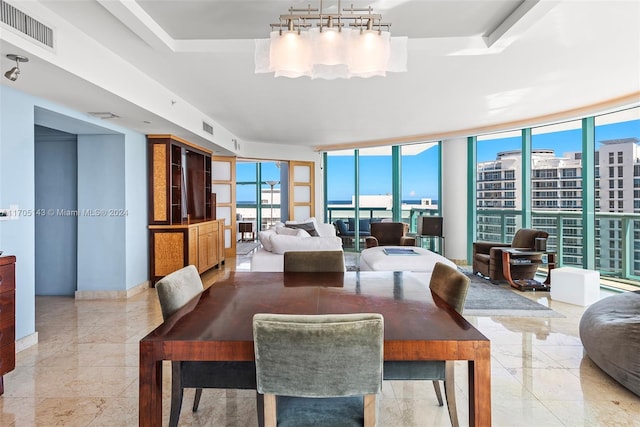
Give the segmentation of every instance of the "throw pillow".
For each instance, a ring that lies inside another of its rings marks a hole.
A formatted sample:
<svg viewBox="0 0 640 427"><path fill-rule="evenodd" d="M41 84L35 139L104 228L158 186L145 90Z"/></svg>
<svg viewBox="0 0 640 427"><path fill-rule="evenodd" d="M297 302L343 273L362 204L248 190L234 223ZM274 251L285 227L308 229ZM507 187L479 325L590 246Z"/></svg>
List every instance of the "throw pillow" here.
<svg viewBox="0 0 640 427"><path fill-rule="evenodd" d="M284 227L276 227L275 231L276 231L277 234L288 235L294 236L298 234L298 229L295 229L290 227L286 227L282 226Z"/></svg>
<svg viewBox="0 0 640 427"><path fill-rule="evenodd" d="M310 236L319 236L316 230L315 226L313 222L303 223L291 223L287 222L285 226L285 228L299 229L305 230Z"/></svg>

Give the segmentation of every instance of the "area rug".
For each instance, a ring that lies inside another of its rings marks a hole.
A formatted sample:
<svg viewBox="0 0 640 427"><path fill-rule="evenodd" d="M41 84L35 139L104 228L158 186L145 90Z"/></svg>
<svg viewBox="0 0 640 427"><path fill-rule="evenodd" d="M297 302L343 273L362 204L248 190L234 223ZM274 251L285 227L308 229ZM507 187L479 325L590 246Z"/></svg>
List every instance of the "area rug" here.
<svg viewBox="0 0 640 427"><path fill-rule="evenodd" d="M464 311L464 316L499 316L522 317L566 317L545 306L523 296L518 295L518 291L512 291L510 286L506 283L494 284L487 280L468 272L464 272L471 280L471 285L465 302Z"/></svg>
<svg viewBox="0 0 640 427"><path fill-rule="evenodd" d="M248 241L244 242L240 241L238 242L237 243L236 250L236 254L239 255L246 255L248 254L259 246L260 246L260 242L258 241Z"/></svg>
<svg viewBox="0 0 640 427"><path fill-rule="evenodd" d="M471 316L496 317L502 316L507 317L566 317L545 306L518 294L521 291L512 291L510 286L505 283L495 285L489 281L461 268L459 269L471 279L471 284L464 307L464 315ZM346 271L358 271L359 267L357 254L345 252Z"/></svg>

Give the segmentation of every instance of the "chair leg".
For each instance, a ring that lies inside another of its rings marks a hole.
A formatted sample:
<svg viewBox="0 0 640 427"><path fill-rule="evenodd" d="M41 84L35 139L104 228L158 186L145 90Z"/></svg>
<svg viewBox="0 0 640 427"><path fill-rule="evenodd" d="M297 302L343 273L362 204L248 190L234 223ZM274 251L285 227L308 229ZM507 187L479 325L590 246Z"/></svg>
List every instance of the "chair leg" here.
<svg viewBox="0 0 640 427"><path fill-rule="evenodd" d="M181 376L181 362L172 362L172 378L171 405L170 414L169 427L177 427L179 419L183 398L183 390Z"/></svg>
<svg viewBox="0 0 640 427"><path fill-rule="evenodd" d="M451 361L445 361L445 394L447 402L448 409L451 421L452 427L459 427L459 423L457 415L457 410L455 393L454 370L455 366L455 362Z"/></svg>
<svg viewBox="0 0 640 427"><path fill-rule="evenodd" d="M198 408L199 404L202 393L202 388L198 388L195 392L195 396L192 411L195 412L199 409Z"/></svg>
<svg viewBox="0 0 640 427"><path fill-rule="evenodd" d="M440 387L438 379L431 382L433 382L434 390L435 391L439 406L443 406L443 401Z"/></svg>

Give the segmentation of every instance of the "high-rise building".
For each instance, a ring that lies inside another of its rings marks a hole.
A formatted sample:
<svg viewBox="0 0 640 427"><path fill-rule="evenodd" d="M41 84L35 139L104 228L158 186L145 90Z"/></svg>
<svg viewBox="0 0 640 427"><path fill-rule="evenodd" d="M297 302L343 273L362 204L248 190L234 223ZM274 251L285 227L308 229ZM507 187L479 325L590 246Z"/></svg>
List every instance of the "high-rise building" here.
<svg viewBox="0 0 640 427"><path fill-rule="evenodd" d="M615 275L624 268L622 254L627 220L624 214L640 213L640 138L625 138L601 141L595 155L595 204L596 216L596 267L602 272ZM531 153L531 194L532 226L549 232L548 248L555 250L561 249L562 262L566 265L582 265L582 186L582 152L568 152L559 157L552 149L533 149ZM522 209L522 158L520 150L498 152L495 160L477 163L477 177L478 239L492 241L509 240L521 225L520 216L516 213ZM635 242L640 240L640 230L631 223L631 235ZM630 245L634 251L632 260L640 260L640 247ZM630 268L637 274L640 270L639 261Z"/></svg>

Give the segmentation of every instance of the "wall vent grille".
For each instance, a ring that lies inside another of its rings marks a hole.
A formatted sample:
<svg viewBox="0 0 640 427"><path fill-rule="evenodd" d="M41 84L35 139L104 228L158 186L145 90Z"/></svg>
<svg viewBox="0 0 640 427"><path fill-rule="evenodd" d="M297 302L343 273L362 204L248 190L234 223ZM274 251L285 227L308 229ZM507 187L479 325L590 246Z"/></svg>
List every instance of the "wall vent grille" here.
<svg viewBox="0 0 640 427"><path fill-rule="evenodd" d="M203 121L202 124L203 128L203 132L204 131L212 135L213 135L213 127L209 124Z"/></svg>
<svg viewBox="0 0 640 427"><path fill-rule="evenodd" d="M11 5L2 0L0 0L0 21L43 44L52 48L54 47L53 36L53 30L40 22Z"/></svg>

